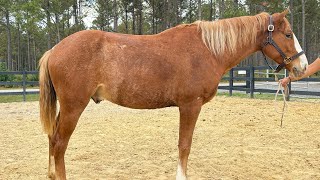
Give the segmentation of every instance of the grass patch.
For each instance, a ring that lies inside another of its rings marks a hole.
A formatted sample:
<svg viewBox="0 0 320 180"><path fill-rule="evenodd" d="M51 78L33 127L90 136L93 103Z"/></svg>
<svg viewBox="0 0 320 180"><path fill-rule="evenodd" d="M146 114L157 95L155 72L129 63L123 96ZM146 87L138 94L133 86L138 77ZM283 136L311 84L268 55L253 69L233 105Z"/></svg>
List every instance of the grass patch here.
<svg viewBox="0 0 320 180"><path fill-rule="evenodd" d="M23 95L1 95L0 98L0 103L4 103L17 102L22 102L23 100ZM28 94L30 95L26 95L26 101L38 101L39 99L39 94Z"/></svg>
<svg viewBox="0 0 320 180"><path fill-rule="evenodd" d="M249 94L236 92L233 92L232 96L229 96L229 92L219 92L218 91L217 96L227 96L227 97L248 98L246 99L250 98L250 92ZM275 98L275 94L267 93L255 93L253 99L274 100ZM313 97L303 97L301 98L297 97L293 97L291 94L290 99L290 101L296 101L313 102L319 102L320 100L319 98ZM280 91L277 98L278 101L283 101L283 97Z"/></svg>
<svg viewBox="0 0 320 180"><path fill-rule="evenodd" d="M254 99L260 99L273 100L275 98L275 94L271 94L265 93L261 94L259 93L255 93L254 95ZM246 94L247 93L243 93L233 92L231 97L246 98L250 98L250 93ZM217 95L220 96L229 96L229 92L218 92ZM278 96L278 100L282 100L282 94L279 94Z"/></svg>
<svg viewBox="0 0 320 180"><path fill-rule="evenodd" d="M0 86L0 90L13 90L17 89L22 90L23 88L19 86L11 87ZM27 89L39 89L39 86L27 86Z"/></svg>

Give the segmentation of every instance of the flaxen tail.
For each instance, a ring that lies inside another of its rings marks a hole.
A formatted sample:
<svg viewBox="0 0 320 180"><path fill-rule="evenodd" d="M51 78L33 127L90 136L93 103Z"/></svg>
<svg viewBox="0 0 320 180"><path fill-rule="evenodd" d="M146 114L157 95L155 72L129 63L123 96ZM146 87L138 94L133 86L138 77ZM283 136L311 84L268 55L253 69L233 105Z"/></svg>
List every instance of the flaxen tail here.
<svg viewBox="0 0 320 180"><path fill-rule="evenodd" d="M57 100L56 93L51 80L48 68L48 60L50 56L52 50L48 50L42 57L40 60L39 65L40 70L39 71L39 78L40 94L40 98L39 102L40 106L40 117L44 132L50 136L52 135L56 126L56 118Z"/></svg>

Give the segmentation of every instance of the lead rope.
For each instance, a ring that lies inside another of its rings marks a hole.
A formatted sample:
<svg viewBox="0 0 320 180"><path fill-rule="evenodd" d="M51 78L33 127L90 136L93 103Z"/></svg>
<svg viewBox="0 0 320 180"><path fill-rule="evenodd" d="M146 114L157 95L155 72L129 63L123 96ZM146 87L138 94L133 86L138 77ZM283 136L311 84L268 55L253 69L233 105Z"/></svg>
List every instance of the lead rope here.
<svg viewBox="0 0 320 180"><path fill-rule="evenodd" d="M279 83L279 79L277 75L278 73L273 74L275 75L275 81L278 82L278 89L275 96L274 103L274 107L276 112L280 114L281 114L281 125L280 123L281 129L283 124L283 119L286 108L288 105L285 97L288 93L289 95L289 89L287 87L285 88L282 87L280 81ZM284 103L283 105L282 112L279 112L276 107L276 105L277 97L280 91L281 91L283 98ZM271 66L270 65L268 62L266 57L263 51L261 51L263 55L265 61L271 70L272 69L275 73L275 69Z"/></svg>
<svg viewBox="0 0 320 180"><path fill-rule="evenodd" d="M278 85L278 89L275 96L274 103L274 107L276 112L280 114L281 114L281 123L280 125L282 129L283 124L283 120L284 114L287 109L288 104L287 103L286 98L285 98L288 93L289 93L288 89L289 91L288 87L284 88L283 88L281 84L278 80L278 78L275 74L275 80L279 82ZM277 97L280 91L281 91L283 97L283 101L284 103L283 102L282 112L279 112L277 109L276 105Z"/></svg>

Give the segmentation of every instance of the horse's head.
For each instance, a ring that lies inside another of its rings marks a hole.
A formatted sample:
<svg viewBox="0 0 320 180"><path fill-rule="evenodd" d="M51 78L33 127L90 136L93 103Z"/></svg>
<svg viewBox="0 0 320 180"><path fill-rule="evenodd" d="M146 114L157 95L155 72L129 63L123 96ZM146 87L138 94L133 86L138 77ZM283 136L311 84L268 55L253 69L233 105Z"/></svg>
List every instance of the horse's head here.
<svg viewBox="0 0 320 180"><path fill-rule="evenodd" d="M269 17L268 24L266 31L265 41L262 47L262 52L275 61L280 65L276 68L276 72L280 71L284 66L290 72L293 77L299 77L303 74L306 69L308 62L306 57L297 39L292 30L288 21L285 17L289 10L286 10L281 13L276 13Z"/></svg>

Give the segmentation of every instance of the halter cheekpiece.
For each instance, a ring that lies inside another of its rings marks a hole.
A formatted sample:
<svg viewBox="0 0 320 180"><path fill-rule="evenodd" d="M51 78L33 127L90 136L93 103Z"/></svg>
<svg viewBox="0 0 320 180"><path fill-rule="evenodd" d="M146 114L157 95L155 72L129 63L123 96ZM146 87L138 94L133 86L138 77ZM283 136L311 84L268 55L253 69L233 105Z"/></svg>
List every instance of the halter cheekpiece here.
<svg viewBox="0 0 320 180"><path fill-rule="evenodd" d="M271 14L269 17L269 24L267 29L268 31L268 35L267 40L263 43L262 50L265 46L270 45L272 45L279 53L282 57L283 58L283 62L276 67L275 71L276 73L283 69L286 65L291 63L293 60L297 58L303 54L304 54L304 51L302 51L296 54L291 57L286 56L286 55L277 44L273 39L272 36L272 32L273 32L275 28L273 24L273 20ZM261 50L262 53L267 63L267 61L266 57L263 51ZM270 65L269 65L268 63L269 67L271 67ZM272 69L274 68L270 68Z"/></svg>

